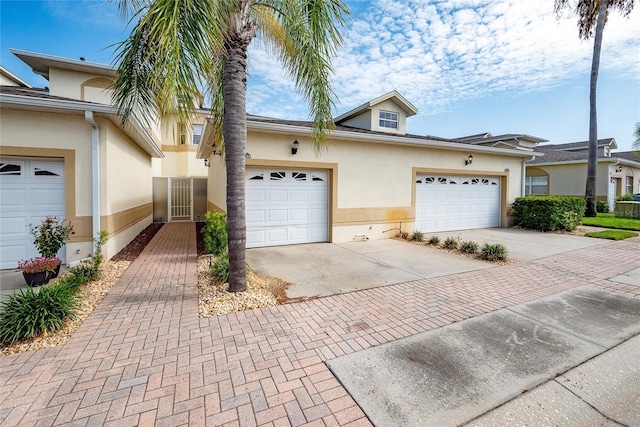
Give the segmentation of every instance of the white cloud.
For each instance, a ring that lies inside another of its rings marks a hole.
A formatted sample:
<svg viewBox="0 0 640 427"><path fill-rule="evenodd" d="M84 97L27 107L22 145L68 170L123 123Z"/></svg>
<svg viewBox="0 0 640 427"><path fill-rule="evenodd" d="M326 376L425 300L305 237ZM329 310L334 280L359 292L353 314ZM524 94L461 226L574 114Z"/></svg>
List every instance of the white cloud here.
<svg viewBox="0 0 640 427"><path fill-rule="evenodd" d="M589 75L593 41L578 40L577 19L568 12L558 19L553 12L553 0L526 2L516 0L375 0L343 32L345 43L334 62L334 89L340 99L338 111L342 112L394 89L404 94L425 114L434 114L449 110L455 102L497 93L520 94L547 90L557 87L578 74ZM640 11L634 10L629 18L623 18L616 12L612 13L605 29L600 72L640 80ZM285 117L305 119L307 115L304 102L292 94L293 85L284 74L279 63L253 48L250 53L250 81L248 105L250 111L289 111L264 107L270 101L287 99L296 105L290 109L294 114Z"/></svg>

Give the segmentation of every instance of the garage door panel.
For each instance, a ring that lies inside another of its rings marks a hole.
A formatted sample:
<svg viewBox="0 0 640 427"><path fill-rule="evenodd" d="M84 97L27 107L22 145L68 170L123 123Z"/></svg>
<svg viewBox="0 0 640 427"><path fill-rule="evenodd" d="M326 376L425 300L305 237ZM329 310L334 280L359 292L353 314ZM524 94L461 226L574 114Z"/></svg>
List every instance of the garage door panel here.
<svg viewBox="0 0 640 427"><path fill-rule="evenodd" d="M305 202L309 201L310 197L309 190L305 189L301 189L303 190L290 190L289 195L289 201L294 202Z"/></svg>
<svg viewBox="0 0 640 427"><path fill-rule="evenodd" d="M477 177L418 175L416 181L416 229L424 232L437 231L452 231L473 228L495 227L499 226L500 210L500 193L499 179L488 177Z"/></svg>
<svg viewBox="0 0 640 427"><path fill-rule="evenodd" d="M263 189L247 189L246 192L246 204L248 205L252 203L262 203L266 201L266 191Z"/></svg>
<svg viewBox="0 0 640 427"><path fill-rule="evenodd" d="M297 209L291 209L289 210L290 218L291 221L298 221L307 222L309 218L309 213L308 209L304 208L299 208Z"/></svg>
<svg viewBox="0 0 640 427"><path fill-rule="evenodd" d="M298 243L323 242L328 241L328 199L327 174L323 171L314 171L279 169L258 169L249 168L248 173L249 178L261 174L270 178L264 181L247 179L247 193L259 189L263 192L263 196L253 198L251 203L247 203L247 248L256 247L282 245ZM254 212L266 212L264 218Z"/></svg>
<svg viewBox="0 0 640 427"><path fill-rule="evenodd" d="M270 189L267 193L267 197L269 202L272 203L284 202L288 201L288 191L285 189Z"/></svg>
<svg viewBox="0 0 640 427"><path fill-rule="evenodd" d="M268 222L286 222L288 218L288 211L284 209L278 209L280 210L272 209L268 211Z"/></svg>
<svg viewBox="0 0 640 427"><path fill-rule="evenodd" d="M25 189L21 189L3 188L2 202L3 206L3 213L5 208L25 209L27 202L27 193Z"/></svg>
<svg viewBox="0 0 640 427"><path fill-rule="evenodd" d="M0 269L15 269L19 260L38 256L37 250L33 244L33 238L28 229L27 224L39 224L48 216L55 216L64 220L65 213L64 162L60 159L38 159L3 157L0 162L19 165L20 171L18 175L8 174L0 175ZM65 263L65 252L63 248L58 254Z"/></svg>

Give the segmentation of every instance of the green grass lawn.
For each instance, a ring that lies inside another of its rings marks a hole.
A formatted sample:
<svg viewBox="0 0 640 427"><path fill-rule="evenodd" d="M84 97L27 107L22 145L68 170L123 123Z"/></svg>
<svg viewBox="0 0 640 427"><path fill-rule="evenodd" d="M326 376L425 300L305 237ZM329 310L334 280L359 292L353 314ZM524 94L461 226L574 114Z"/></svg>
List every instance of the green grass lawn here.
<svg viewBox="0 0 640 427"><path fill-rule="evenodd" d="M640 231L640 220L628 218L617 218L612 214L608 214L598 213L596 218L584 217L582 223L584 225L618 229Z"/></svg>
<svg viewBox="0 0 640 427"><path fill-rule="evenodd" d="M632 237L635 237L639 234L631 231L619 230L604 230L604 231L585 233L585 237L589 237L606 239L615 240L621 240Z"/></svg>

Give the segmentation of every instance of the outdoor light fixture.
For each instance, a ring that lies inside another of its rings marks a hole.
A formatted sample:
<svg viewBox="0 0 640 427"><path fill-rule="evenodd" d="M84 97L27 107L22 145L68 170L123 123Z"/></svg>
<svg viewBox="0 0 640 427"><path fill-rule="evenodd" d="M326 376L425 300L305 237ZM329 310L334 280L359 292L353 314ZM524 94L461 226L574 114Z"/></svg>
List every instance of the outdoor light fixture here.
<svg viewBox="0 0 640 427"><path fill-rule="evenodd" d="M211 165L211 164L209 160L210 159L204 159L204 163L205 167L210 167Z"/></svg>
<svg viewBox="0 0 640 427"><path fill-rule="evenodd" d="M623 171L623 167L622 166L619 166L616 168L616 172L619 173Z"/></svg>
<svg viewBox="0 0 640 427"><path fill-rule="evenodd" d="M291 151L292 155L298 154L297 153L299 147L299 143L296 138L293 143L292 146Z"/></svg>
<svg viewBox="0 0 640 427"><path fill-rule="evenodd" d="M466 160L465 161L465 165L469 165L472 164L473 159L473 155L470 154Z"/></svg>
<svg viewBox="0 0 640 427"><path fill-rule="evenodd" d="M251 159L251 154L249 153L245 153L245 158L247 159Z"/></svg>

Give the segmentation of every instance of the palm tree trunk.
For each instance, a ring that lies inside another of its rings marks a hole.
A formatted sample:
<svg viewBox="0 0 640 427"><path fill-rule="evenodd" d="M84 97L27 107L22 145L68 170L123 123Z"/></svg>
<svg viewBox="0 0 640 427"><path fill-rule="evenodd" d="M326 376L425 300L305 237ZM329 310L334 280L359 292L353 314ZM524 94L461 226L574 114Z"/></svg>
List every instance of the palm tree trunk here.
<svg viewBox="0 0 640 427"><path fill-rule="evenodd" d="M596 204L596 183L597 161L597 143L598 139L597 132L597 116L596 103L597 81L599 69L600 56L605 17L607 8L607 0L600 0L600 5L596 23L594 45L590 82L590 109L589 132L589 149L587 173L586 190L585 194L586 206L585 216L590 217L597 217Z"/></svg>
<svg viewBox="0 0 640 427"><path fill-rule="evenodd" d="M229 263L229 292L241 292L247 290L245 262L246 232L245 209L245 158L247 133L246 120L246 83L247 67L246 63L248 43L239 36L231 35L227 43L223 75L223 92L224 104L223 131L227 178L227 220Z"/></svg>

